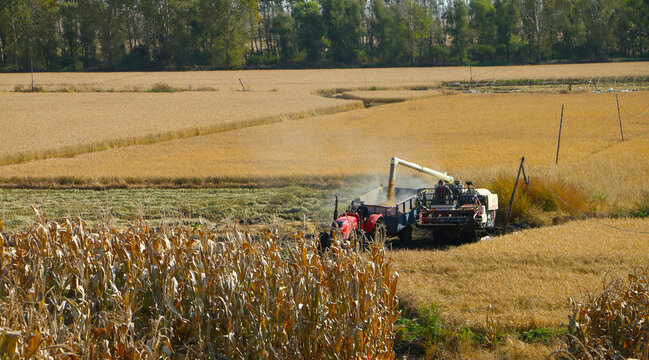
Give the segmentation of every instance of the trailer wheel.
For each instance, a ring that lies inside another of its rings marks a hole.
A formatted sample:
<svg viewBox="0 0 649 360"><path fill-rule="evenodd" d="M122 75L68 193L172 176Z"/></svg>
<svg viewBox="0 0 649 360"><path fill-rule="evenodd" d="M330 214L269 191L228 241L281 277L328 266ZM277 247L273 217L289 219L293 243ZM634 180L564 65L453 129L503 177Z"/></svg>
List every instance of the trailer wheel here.
<svg viewBox="0 0 649 360"><path fill-rule="evenodd" d="M400 242L404 245L408 245L412 243L412 233L413 229L412 226L409 226L405 228L400 232L398 234Z"/></svg>
<svg viewBox="0 0 649 360"><path fill-rule="evenodd" d="M375 225L371 232L370 231L369 237L368 239L370 243L375 243L384 244L387 236L387 230L385 222L383 220L379 220Z"/></svg>

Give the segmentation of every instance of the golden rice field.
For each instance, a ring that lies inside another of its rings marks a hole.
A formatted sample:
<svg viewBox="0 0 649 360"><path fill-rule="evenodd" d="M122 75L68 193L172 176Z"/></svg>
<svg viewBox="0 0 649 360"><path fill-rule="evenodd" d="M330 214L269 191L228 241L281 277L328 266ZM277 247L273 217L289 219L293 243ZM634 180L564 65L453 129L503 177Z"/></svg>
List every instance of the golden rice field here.
<svg viewBox="0 0 649 360"><path fill-rule="evenodd" d="M171 73L36 73L33 81L39 89L58 93L20 94L12 90L26 88L31 81L30 74L0 74L0 107L6 131L0 134L0 165L54 157L66 157L111 148L159 142L234 129L292 118L343 111L361 105L321 98L314 94L329 94L347 90L341 97L381 103L400 101L437 95L437 90L407 91L402 89L438 87L442 82L451 82L532 78L543 82L569 78L592 79L594 84L586 86L592 90L603 76L625 88L635 88L635 78L649 75L648 63L556 65L470 68L464 67L375 69L216 71ZM157 87L168 89L175 93L149 93ZM386 91L350 91L350 89L393 89Z"/></svg>
<svg viewBox="0 0 649 360"><path fill-rule="evenodd" d="M247 128L233 131L154 144L115 149L67 158L50 159L3 167L2 176L4 182L11 182L13 178L76 178L85 183L126 182L130 179L229 177L252 178L275 177L332 177L350 175L377 176L371 181L384 183L390 157L395 155L407 159L415 159L423 165L455 174L461 178L487 181L503 171L514 173L521 156L525 156L534 175L546 177L550 170L554 176L561 174L572 181L594 188L604 187L613 170L628 170L630 175L620 176L617 183L620 190L610 193L612 201L623 202L637 196L639 191L649 188L647 177L640 176L649 170L648 162L619 160L637 158L643 154L649 133L646 126L649 121L649 92L619 93L626 141L621 144L615 96L611 93L541 94L467 94L441 96L317 117ZM565 108L559 167L554 167L557 134L562 104Z"/></svg>
<svg viewBox="0 0 649 360"><path fill-rule="evenodd" d="M362 100L369 103L387 103L400 102L442 95L442 92L438 90L421 90L417 91L407 90L365 90L363 91L346 91L341 94L341 98L346 99L351 99Z"/></svg>
<svg viewBox="0 0 649 360"><path fill-rule="evenodd" d="M344 110L362 106L361 102L330 99L314 95L291 92L245 92L193 91L189 92L159 93L0 93L0 102L3 130L0 134L0 164L29 160L40 157L63 156L115 147L195 136L199 134L218 132L244 126L256 125Z"/></svg>
<svg viewBox="0 0 649 360"><path fill-rule="evenodd" d="M87 73L36 73L33 82L47 90L65 90L92 91L96 90L139 91L149 89L155 84L161 82L177 88L190 89L217 89L221 91L234 91L242 89L239 79L243 82L245 88L252 91L285 90L294 90L302 92L312 92L317 90L337 88L402 87L431 85L444 81L461 81L495 79L518 79L527 78L540 79L617 77L623 82L626 77L643 76L649 75L649 62L627 62L625 63L609 63L475 67L395 68L371 69L334 69L214 71L171 72ZM31 81L30 74L0 74L0 90L13 91L16 86L28 86Z"/></svg>
<svg viewBox="0 0 649 360"><path fill-rule="evenodd" d="M492 308L493 318L502 330L519 331L543 327L553 327L565 325L572 310L569 299L581 300L586 291L594 291L602 284L605 277L625 276L636 267L647 265L649 246L649 219L578 220L557 226L526 230L443 251L398 250L390 253L400 277L399 292L401 301L416 306L421 303L437 303L451 322L484 328L489 304ZM640 234L614 230L600 223L646 233Z"/></svg>

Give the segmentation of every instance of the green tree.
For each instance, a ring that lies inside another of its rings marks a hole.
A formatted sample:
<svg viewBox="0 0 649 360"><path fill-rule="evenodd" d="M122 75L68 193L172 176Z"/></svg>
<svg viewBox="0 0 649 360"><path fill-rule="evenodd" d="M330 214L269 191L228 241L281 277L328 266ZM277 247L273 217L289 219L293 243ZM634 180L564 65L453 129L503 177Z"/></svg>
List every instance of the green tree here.
<svg viewBox="0 0 649 360"><path fill-rule="evenodd" d="M396 19L391 9L386 6L384 0L372 0L370 5L372 14L368 22L368 30L373 40L370 44L374 56L378 57L381 61L389 63L394 62L395 58L393 48L394 50L395 35L394 37Z"/></svg>
<svg viewBox="0 0 649 360"><path fill-rule="evenodd" d="M69 66L72 70L76 70L76 61L79 48L79 38L80 26L78 14L78 2L71 0L63 0L59 2L59 12L61 17L62 37L62 51L64 55L63 64L65 66Z"/></svg>
<svg viewBox="0 0 649 360"><path fill-rule="evenodd" d="M477 41L471 48L472 59L482 62L492 61L495 54L496 36L496 23L495 18L496 14L496 10L493 4L488 0L470 0L470 27Z"/></svg>
<svg viewBox="0 0 649 360"><path fill-rule="evenodd" d="M125 53L125 42L126 38L125 34L126 26L125 8L126 0L94 0L98 14L95 20L97 22L98 38L101 49L101 53L104 67L110 69L114 69Z"/></svg>
<svg viewBox="0 0 649 360"><path fill-rule="evenodd" d="M528 33L528 41L531 49L534 48L535 59L537 63L541 62L542 57L543 37L545 29L545 25L543 13L546 0L521 0L520 5L520 12L522 16L523 24Z"/></svg>
<svg viewBox="0 0 649 360"><path fill-rule="evenodd" d="M327 36L330 42L330 48L332 57L335 61L347 63L353 63L358 59L360 48L361 26L361 12L363 8L363 3L359 0L320 0L323 22Z"/></svg>
<svg viewBox="0 0 649 360"><path fill-rule="evenodd" d="M624 20L621 25L628 42L628 54L632 56L649 56L649 10L649 0L624 0Z"/></svg>
<svg viewBox="0 0 649 360"><path fill-rule="evenodd" d="M499 46L505 49L504 58L507 62L511 62L511 52L510 50L511 40L515 33L517 22L518 24L519 16L514 0L495 0L494 5L495 11L496 39Z"/></svg>
<svg viewBox="0 0 649 360"><path fill-rule="evenodd" d="M58 12L58 5L56 0L33 0L28 2L31 7L31 11L30 32L29 36L34 48L34 55L42 59L44 67L48 70L52 70L59 46L56 27L59 19Z"/></svg>
<svg viewBox="0 0 649 360"><path fill-rule="evenodd" d="M283 64L287 64L291 62L295 53L295 48L296 38L294 28L294 19L287 13L282 12L276 15L272 23L271 33L277 37L279 50L280 60Z"/></svg>
<svg viewBox="0 0 649 360"><path fill-rule="evenodd" d="M23 29L27 17L25 9L18 0L7 0L5 1L0 1L0 48L3 67L7 66L10 57L13 58L14 67L17 71L19 67L18 62L18 43L23 34Z"/></svg>
<svg viewBox="0 0 649 360"><path fill-rule="evenodd" d="M432 15L431 11L414 0L407 0L402 4L403 10L400 19L400 28L402 43L400 47L404 49L405 59L412 65L422 58L430 44L429 38Z"/></svg>
<svg viewBox="0 0 649 360"><path fill-rule="evenodd" d="M447 11L446 15L449 28L449 33L452 38L452 47L457 60L460 64L464 64L467 60L467 53L470 43L470 36L468 22L468 7L464 0L454 0L453 3L452 8Z"/></svg>
<svg viewBox="0 0 649 360"><path fill-rule="evenodd" d="M325 46L323 23L318 4L312 0L295 4L292 12L295 22L295 26L298 45L300 49L306 51L306 56L308 62L315 63L321 61Z"/></svg>
<svg viewBox="0 0 649 360"><path fill-rule="evenodd" d="M613 31L622 4L622 0L580 0L580 7L586 28L586 35L589 47L593 52L593 57L598 60L606 60L614 44L615 37L613 35ZM649 11L645 7L644 12Z"/></svg>
<svg viewBox="0 0 649 360"><path fill-rule="evenodd" d="M244 57L251 34L251 22L258 7L258 0L199 0L201 28L204 32L203 36L206 43L206 50L209 54L209 63L213 66L231 68L241 67L245 61Z"/></svg>
<svg viewBox="0 0 649 360"><path fill-rule="evenodd" d="M496 28L496 9L490 0L470 0L470 17L471 19L470 26L474 31L477 36L477 40L479 44L493 45L495 43L497 26Z"/></svg>
<svg viewBox="0 0 649 360"><path fill-rule="evenodd" d="M98 44L97 29L98 25L95 19L99 16L99 4L93 0L77 0L77 12L79 19L79 43L81 50L82 60L84 69L89 69L94 67L98 64L97 53L97 42Z"/></svg>

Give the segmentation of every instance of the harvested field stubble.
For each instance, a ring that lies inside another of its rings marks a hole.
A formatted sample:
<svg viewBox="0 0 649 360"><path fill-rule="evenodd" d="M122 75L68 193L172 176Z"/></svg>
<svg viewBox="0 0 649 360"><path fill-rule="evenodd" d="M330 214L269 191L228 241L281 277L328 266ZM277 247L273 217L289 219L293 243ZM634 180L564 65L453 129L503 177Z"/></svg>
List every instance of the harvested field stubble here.
<svg viewBox="0 0 649 360"><path fill-rule="evenodd" d="M82 217L91 228L105 221L108 217L113 225L122 227L128 224L133 218L142 217L152 226L159 226L163 224L204 225L227 225L238 222L248 225L274 227L285 227L287 222L295 222L295 227L307 233L315 231L310 221L324 222L330 218L333 206L334 190L315 187L284 186L258 189L224 188L174 189L110 189L99 191L92 189L56 189L0 189L0 219L8 230L14 231L27 229L33 224L33 212L29 207L34 204L38 204L40 212L54 219L60 219L75 216ZM351 198L356 195L337 190L338 195L345 198Z"/></svg>
<svg viewBox="0 0 649 360"><path fill-rule="evenodd" d="M282 246L277 234L266 233L256 240L243 233L225 235L208 228L151 228L142 222L122 231L104 226L92 232L79 218L56 223L38 222L31 230L3 237L0 223L0 344L0 358L13 358L16 351L22 358L131 358L136 359L215 358L248 359L258 357L320 359L345 358L392 359L393 327L398 315L396 292L397 278L383 249L376 246L362 256L336 245L322 257L314 245L308 245L302 235L295 236L289 246Z"/></svg>
<svg viewBox="0 0 649 360"><path fill-rule="evenodd" d="M447 320L460 326L465 323L476 329L484 329L488 306L492 305L494 322L501 331L525 331L542 327L556 327L566 325L572 309L568 298L580 298L584 290L595 289L605 276L624 276L635 267L645 265L649 259L649 244L645 235L615 230L601 225L594 220L572 222L558 226L526 230L474 244L470 244L444 251L395 251L391 254L400 277L399 295L403 305L416 308L420 304L434 303L444 310ZM649 232L649 219L598 220L597 221L634 231Z"/></svg>

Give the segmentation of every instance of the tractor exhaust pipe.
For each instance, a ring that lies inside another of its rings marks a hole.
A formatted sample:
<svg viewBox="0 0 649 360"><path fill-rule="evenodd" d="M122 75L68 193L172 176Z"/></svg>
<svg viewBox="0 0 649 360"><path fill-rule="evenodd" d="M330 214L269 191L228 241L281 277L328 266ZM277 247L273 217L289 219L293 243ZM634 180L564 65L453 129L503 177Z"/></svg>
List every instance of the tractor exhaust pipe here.
<svg viewBox="0 0 649 360"><path fill-rule="evenodd" d="M333 221L335 221L337 219L338 215L338 197L339 196L335 195L335 205L333 215Z"/></svg>

